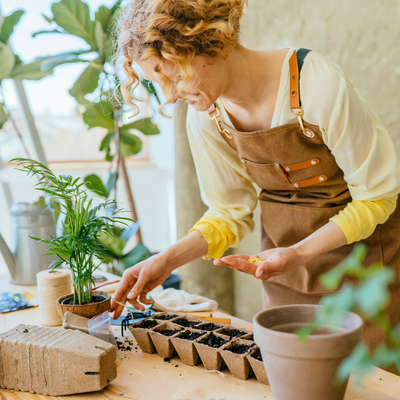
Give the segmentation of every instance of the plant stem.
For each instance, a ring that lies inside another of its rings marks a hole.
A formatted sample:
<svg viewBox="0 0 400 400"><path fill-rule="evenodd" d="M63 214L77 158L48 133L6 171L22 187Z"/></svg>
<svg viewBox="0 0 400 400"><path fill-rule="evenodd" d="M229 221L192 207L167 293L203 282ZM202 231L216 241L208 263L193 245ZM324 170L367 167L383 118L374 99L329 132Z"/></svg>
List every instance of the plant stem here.
<svg viewBox="0 0 400 400"><path fill-rule="evenodd" d="M114 185L114 196L115 204L117 201L117 183L119 175L120 163L121 159L120 150L120 133L119 129L118 112L118 107L117 102L114 95L112 94L111 96L113 104L113 112L114 128L115 134L116 156L116 171Z"/></svg>
<svg viewBox="0 0 400 400"><path fill-rule="evenodd" d="M127 196L129 207L132 213L132 218L136 221L138 220L137 216L136 209L130 184L125 163L125 159L121 157L121 168L125 189ZM142 243L142 239L140 227L139 228L136 233L135 236L137 243Z"/></svg>

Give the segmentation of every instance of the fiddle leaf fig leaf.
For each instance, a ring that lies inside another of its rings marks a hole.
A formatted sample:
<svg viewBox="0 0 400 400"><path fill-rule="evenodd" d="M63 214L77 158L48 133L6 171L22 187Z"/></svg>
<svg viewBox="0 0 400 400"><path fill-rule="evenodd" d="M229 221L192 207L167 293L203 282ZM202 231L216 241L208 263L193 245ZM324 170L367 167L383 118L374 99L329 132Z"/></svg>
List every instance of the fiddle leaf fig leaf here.
<svg viewBox="0 0 400 400"><path fill-rule="evenodd" d="M85 69L76 81L73 86L69 91L70 95L74 97L75 99L83 96L89 93L91 93L97 88L100 75L100 71L97 69L89 65Z"/></svg>
<svg viewBox="0 0 400 400"><path fill-rule="evenodd" d="M122 157L127 157L136 154L140 152L142 148L142 142L139 137L133 134L124 132L120 132L120 153Z"/></svg>
<svg viewBox="0 0 400 400"><path fill-rule="evenodd" d="M94 35L97 46L98 52L100 56L102 56L104 52L104 43L105 35L101 24L99 21L95 21Z"/></svg>
<svg viewBox="0 0 400 400"><path fill-rule="evenodd" d="M161 104L158 94L155 88L153 83L149 80L145 79L143 79L140 81L143 86L148 92L151 95L155 98L159 105Z"/></svg>
<svg viewBox="0 0 400 400"><path fill-rule="evenodd" d="M102 197L106 198L107 196L106 190L102 181L97 175L93 174L86 176L84 179L85 186L90 190L94 192L98 195Z"/></svg>
<svg viewBox="0 0 400 400"><path fill-rule="evenodd" d="M101 6L95 14L95 21L99 21L100 22L104 32L107 32L109 28L112 24L113 22L113 18L117 9L118 9L122 1L123 0L119 0L110 8L109 8L105 6Z"/></svg>
<svg viewBox="0 0 400 400"><path fill-rule="evenodd" d="M123 125L120 129L121 132L127 132L132 129L137 130L141 132L146 135L155 135L160 133L160 131L157 126L157 125L152 122L150 118L144 118L133 122L129 124Z"/></svg>
<svg viewBox="0 0 400 400"><path fill-rule="evenodd" d="M124 248L126 244L124 240L109 233L101 232L98 236L99 241L110 251L115 255L113 256L120 257L122 254L123 248Z"/></svg>
<svg viewBox="0 0 400 400"><path fill-rule="evenodd" d="M13 32L15 26L20 20L20 19L25 12L25 11L21 10L17 10L10 14L9 16L5 17L1 25L0 30L0 41L6 44Z"/></svg>
<svg viewBox="0 0 400 400"><path fill-rule="evenodd" d="M8 117L4 109L4 103L0 103L0 130L4 124L8 119Z"/></svg>
<svg viewBox="0 0 400 400"><path fill-rule="evenodd" d="M42 13L43 18L45 18L47 22L51 23L54 22L54 19L51 18L43 14Z"/></svg>
<svg viewBox="0 0 400 400"><path fill-rule="evenodd" d="M95 103L93 107L89 108L83 113L83 117L84 121L90 128L95 127L101 127L105 128L110 131L114 131L113 109L112 105L104 101L100 101L102 102Z"/></svg>
<svg viewBox="0 0 400 400"><path fill-rule="evenodd" d="M35 61L28 64L20 64L13 69L9 78L22 80L23 79L34 80L38 80L50 75L53 73L53 69L42 69L42 65L40 61Z"/></svg>
<svg viewBox="0 0 400 400"><path fill-rule="evenodd" d="M0 81L9 77L12 70L13 70L15 63L15 57L9 46L1 42L0 43Z"/></svg>
<svg viewBox="0 0 400 400"><path fill-rule="evenodd" d="M53 19L57 24L59 26L69 33L79 37L86 41L91 48L96 48L96 42L94 38L94 23L91 19L89 6L81 0L61 0L60 2L52 4Z"/></svg>

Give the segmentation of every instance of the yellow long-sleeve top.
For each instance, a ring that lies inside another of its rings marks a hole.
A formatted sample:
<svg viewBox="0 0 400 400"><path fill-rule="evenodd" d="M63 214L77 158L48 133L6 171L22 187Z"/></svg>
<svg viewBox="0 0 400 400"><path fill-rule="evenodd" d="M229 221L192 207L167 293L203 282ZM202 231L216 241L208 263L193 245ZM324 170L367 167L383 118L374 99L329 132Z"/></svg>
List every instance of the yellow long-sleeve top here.
<svg viewBox="0 0 400 400"><path fill-rule="evenodd" d="M344 174L344 178L348 185L352 200L340 213L331 218L343 231L349 244L370 237L378 224L384 223L395 209L397 196L400 191L400 172L393 143L382 123L366 101L349 82L340 67L313 51L306 56L300 76L300 91L305 121L319 126L324 140ZM208 252L204 258L208 259L221 257L228 247L235 247L243 237L253 230L252 214L257 202L257 195L253 179L233 149L226 143L217 130L215 122L210 120L206 112L197 112L189 107L187 122L187 131L199 181L202 200L210 208L192 228L201 231L208 244ZM298 121L290 112L289 97L289 59L295 49L291 47L282 66L280 84L272 121L271 128ZM227 125L233 126L220 100L216 102L222 119Z"/></svg>

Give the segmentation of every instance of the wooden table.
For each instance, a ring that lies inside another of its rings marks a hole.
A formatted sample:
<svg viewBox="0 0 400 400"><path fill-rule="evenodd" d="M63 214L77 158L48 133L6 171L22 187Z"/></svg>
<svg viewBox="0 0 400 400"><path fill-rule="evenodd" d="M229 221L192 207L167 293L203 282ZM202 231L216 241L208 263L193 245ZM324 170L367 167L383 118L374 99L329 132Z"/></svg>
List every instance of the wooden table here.
<svg viewBox="0 0 400 400"><path fill-rule="evenodd" d="M177 357L165 362L156 354L147 354L133 347L131 352L119 352L118 357L121 362L118 367L118 377L104 389L100 392L89 393L53 398L57 399L106 399L171 400L256 400L273 399L270 387L257 382L254 377L244 381L232 377L227 369L223 370L223 376L216 373L206 371L200 363L197 367L190 367L183 364ZM400 400L400 377L377 368L369 376L364 379L363 386L357 390L350 381L345 400ZM29 309L0 314L0 333L10 329L19 323L32 324L40 324L38 307ZM21 293L26 291L36 296L37 292L36 286L19 286L10 284L8 275L0 275L0 293L8 291L14 293ZM1 400L12 399L17 400L44 400L52 397L14 391L4 389L0 389ZM232 325L252 330L252 324L236 318L232 318ZM120 327L115 327L115 333L120 335ZM129 331L124 335L134 341ZM116 278L111 275L107 275L112 281ZM217 316L227 316L220 313L213 313Z"/></svg>

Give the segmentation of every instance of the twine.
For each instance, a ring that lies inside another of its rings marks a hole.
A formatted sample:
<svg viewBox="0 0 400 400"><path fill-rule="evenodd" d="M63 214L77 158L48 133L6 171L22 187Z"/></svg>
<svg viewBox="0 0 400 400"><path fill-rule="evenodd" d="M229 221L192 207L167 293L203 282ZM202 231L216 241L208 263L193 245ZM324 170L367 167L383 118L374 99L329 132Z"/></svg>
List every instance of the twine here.
<svg viewBox="0 0 400 400"><path fill-rule="evenodd" d="M60 297L71 293L70 270L56 270L52 271L48 270L42 271L37 274L37 280L39 304L40 321L42 325L51 326L56 326L62 324L62 320L57 310L56 300Z"/></svg>
<svg viewBox="0 0 400 400"><path fill-rule="evenodd" d="M127 305L126 307L126 303L124 304L118 301L116 301L111 295L111 299L117 303L117 304L121 305L125 308L127 308L129 313L130 313L132 320L132 325L134 322L134 318L131 310Z"/></svg>

